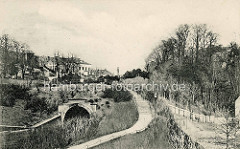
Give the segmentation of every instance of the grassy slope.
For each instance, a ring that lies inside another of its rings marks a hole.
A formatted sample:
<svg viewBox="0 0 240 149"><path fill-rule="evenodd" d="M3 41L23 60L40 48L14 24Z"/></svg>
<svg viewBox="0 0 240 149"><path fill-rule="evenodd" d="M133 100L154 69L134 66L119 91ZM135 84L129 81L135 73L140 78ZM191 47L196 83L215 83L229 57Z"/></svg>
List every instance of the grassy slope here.
<svg viewBox="0 0 240 149"><path fill-rule="evenodd" d="M153 120L148 129L140 133L125 136L118 139L116 139L106 143L93 148L94 149L135 149L139 148L148 149L172 149L172 148L168 142L167 135L167 131L166 120L165 118L160 116L160 117L157 118Z"/></svg>
<svg viewBox="0 0 240 149"><path fill-rule="evenodd" d="M137 107L133 101L128 101L130 102L125 102L115 103L111 111L108 112L104 118L100 123L98 130L98 133L97 133L99 136L107 134L114 132L120 131L128 128L132 126L137 121L138 117Z"/></svg>
<svg viewBox="0 0 240 149"><path fill-rule="evenodd" d="M5 125L24 125L31 121L31 111L25 110L24 109L23 104L20 102L23 102L18 100L14 107L10 107L0 106L1 115L0 120L0 124Z"/></svg>
<svg viewBox="0 0 240 149"><path fill-rule="evenodd" d="M57 111L54 112L48 115L46 114L40 114L40 112L38 112L34 113L29 110L24 110L24 102L21 100L16 100L16 104L12 107L0 106L1 117L0 118L0 124L3 125L12 125L17 126L32 125L45 119L52 117Z"/></svg>
<svg viewBox="0 0 240 149"><path fill-rule="evenodd" d="M97 132L93 137L89 138L85 138L84 140L80 140L72 144L79 144L90 140L104 135L119 131L126 129L130 127L135 124L138 118L138 115L137 108L134 102L133 101L114 103L112 100L111 103L111 107L110 108L102 107L100 108L104 110L104 116L102 120L101 120L97 130ZM102 100L105 101L107 100Z"/></svg>
<svg viewBox="0 0 240 149"><path fill-rule="evenodd" d="M110 101L110 109L106 104L100 109L103 110L104 116L98 127L97 134L95 134L94 138L107 134L126 129L132 126L137 121L138 115L137 108L134 102L132 101L115 103L112 99L107 99L103 99L102 103L104 103L108 100ZM15 104L14 107L0 107L1 112L1 124L14 125L22 125L32 123L33 121L39 121L39 117L38 120L37 120L35 115L34 118L32 113L31 115L31 111L24 110L22 100L17 100L16 106ZM23 134L21 133L18 135L0 135L1 141L5 140L6 141L7 139L8 144L12 144L13 147L15 142L16 143L17 138L19 138L20 139ZM79 140L80 141L73 144L78 144L85 140ZM11 140L16 140L12 142L11 141ZM93 138L88 138L91 139Z"/></svg>
<svg viewBox="0 0 240 149"><path fill-rule="evenodd" d="M172 149L172 146L169 144L167 136L168 134L167 121L165 117L163 116L159 116L153 120L148 129L140 133L129 135L110 141L106 143L93 148L94 149L135 149L139 148L148 149ZM142 84L147 83L147 80L140 77L135 77L137 78L126 79L125 82L128 83L135 83Z"/></svg>

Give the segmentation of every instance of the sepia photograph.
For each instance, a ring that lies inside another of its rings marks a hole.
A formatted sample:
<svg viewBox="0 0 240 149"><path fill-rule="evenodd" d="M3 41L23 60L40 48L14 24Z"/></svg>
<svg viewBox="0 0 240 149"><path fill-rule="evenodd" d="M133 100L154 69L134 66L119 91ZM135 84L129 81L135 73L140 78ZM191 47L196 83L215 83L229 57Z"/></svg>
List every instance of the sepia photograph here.
<svg viewBox="0 0 240 149"><path fill-rule="evenodd" d="M240 149L240 0L235 0L0 0L0 149Z"/></svg>

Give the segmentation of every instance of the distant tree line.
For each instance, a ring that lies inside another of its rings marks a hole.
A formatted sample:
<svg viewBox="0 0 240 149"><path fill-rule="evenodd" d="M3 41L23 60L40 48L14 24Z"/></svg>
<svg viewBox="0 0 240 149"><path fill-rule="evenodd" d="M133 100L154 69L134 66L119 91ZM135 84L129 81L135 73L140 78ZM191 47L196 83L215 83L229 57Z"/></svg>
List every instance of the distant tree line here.
<svg viewBox="0 0 240 149"><path fill-rule="evenodd" d="M140 69L134 69L131 71L127 71L123 76L123 78L126 78L124 79L129 78L133 78L139 76L144 78L148 78L148 72L145 71Z"/></svg>
<svg viewBox="0 0 240 149"><path fill-rule="evenodd" d="M132 100L133 97L131 93L128 91L121 90L119 91L111 89L107 89L103 91L102 99L103 98L113 98L114 102L124 102Z"/></svg>
<svg viewBox="0 0 240 149"><path fill-rule="evenodd" d="M218 43L218 35L209 29L206 24L192 25L185 24L179 26L176 30L173 36L161 41L152 51L146 60L146 70L148 71L150 79L155 82L168 83L183 83L189 85L189 90L187 93L171 92L170 90L164 91L161 94L166 96L167 98L176 100L176 101L190 106L194 104L201 104L210 111L214 112L217 110L226 110L233 114L234 110L234 102L240 94L240 48L238 44L232 41L227 47L224 47ZM132 76L128 72L126 76Z"/></svg>
<svg viewBox="0 0 240 149"><path fill-rule="evenodd" d="M117 82L121 79L116 75L114 76L108 75L104 76L100 76L95 80L91 78L86 79L85 82L88 83L104 83L110 85L114 82L117 81Z"/></svg>

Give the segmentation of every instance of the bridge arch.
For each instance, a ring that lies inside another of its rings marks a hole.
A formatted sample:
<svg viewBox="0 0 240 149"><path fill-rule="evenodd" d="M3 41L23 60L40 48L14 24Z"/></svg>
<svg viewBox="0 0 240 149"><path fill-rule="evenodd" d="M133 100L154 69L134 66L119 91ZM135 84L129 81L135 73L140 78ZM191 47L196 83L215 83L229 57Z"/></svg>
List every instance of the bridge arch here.
<svg viewBox="0 0 240 149"><path fill-rule="evenodd" d="M83 104L74 104L70 106L69 107L64 113L66 113L63 116L63 120L71 119L72 118L77 117L81 117L90 118L93 112L89 107Z"/></svg>

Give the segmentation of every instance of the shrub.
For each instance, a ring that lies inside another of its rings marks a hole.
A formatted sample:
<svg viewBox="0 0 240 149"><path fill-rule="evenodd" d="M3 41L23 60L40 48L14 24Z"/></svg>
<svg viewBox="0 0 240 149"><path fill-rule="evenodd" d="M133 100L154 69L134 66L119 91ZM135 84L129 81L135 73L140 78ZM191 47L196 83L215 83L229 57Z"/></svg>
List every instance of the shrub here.
<svg viewBox="0 0 240 149"><path fill-rule="evenodd" d="M32 97L28 100L27 101L26 106L25 104L25 109L29 109L33 112L37 112L38 111L42 112L48 109L47 108L46 98L43 97L41 98L34 96L30 96Z"/></svg>
<svg viewBox="0 0 240 149"><path fill-rule="evenodd" d="M120 102L129 101L133 98L132 94L128 91L117 91L117 94L115 94L116 96L114 98L115 103L116 102Z"/></svg>
<svg viewBox="0 0 240 149"><path fill-rule="evenodd" d="M13 106L15 104L15 100L18 99L22 99L24 100L29 98L29 92L28 94L29 88L23 86L11 84L1 84L0 87L0 92L1 96L0 97L1 97L0 104L2 106Z"/></svg>
<svg viewBox="0 0 240 149"><path fill-rule="evenodd" d="M61 90L59 92L60 99L61 98L64 103L68 102L69 96L69 92Z"/></svg>
<svg viewBox="0 0 240 149"><path fill-rule="evenodd" d="M65 122L63 126L59 125L49 126L35 129L34 131L30 131L25 135L20 140L17 144L16 148L31 149L38 149L43 148L47 149L64 148L72 143L73 143L80 140L86 139L88 140L92 138L96 135L99 123L99 119L100 118L96 117L91 119L77 118L69 119L69 120Z"/></svg>
<svg viewBox="0 0 240 149"><path fill-rule="evenodd" d="M105 98L113 98L115 102L120 102L129 101L131 100L133 96L132 95L129 91L123 91L125 90L118 91L110 89L106 89L103 93L102 97Z"/></svg>
<svg viewBox="0 0 240 149"><path fill-rule="evenodd" d="M46 98L47 110L47 114L49 114L57 110L59 104L63 104L61 103L65 102L65 100L61 98L59 93L57 92L50 92L49 95L45 95L44 97Z"/></svg>
<svg viewBox="0 0 240 149"><path fill-rule="evenodd" d="M104 90L102 97L103 98L113 98L114 96L114 94L112 93L114 93L112 89L108 89Z"/></svg>
<svg viewBox="0 0 240 149"><path fill-rule="evenodd" d="M146 95L146 99L151 102L153 102L154 98L154 92L149 91L145 91Z"/></svg>
<svg viewBox="0 0 240 149"><path fill-rule="evenodd" d="M98 109L102 108L98 105L96 105L96 109L100 110Z"/></svg>
<svg viewBox="0 0 240 149"><path fill-rule="evenodd" d="M32 131L28 132L26 136L23 138L19 144L19 148L27 149L32 148L32 149L37 148L63 148L67 146L68 144L68 138L66 138L64 129L60 126L55 126L54 129L50 127L46 127Z"/></svg>
<svg viewBox="0 0 240 149"><path fill-rule="evenodd" d="M91 99L89 100L88 101L88 102L93 103L95 102L93 101L95 100Z"/></svg>

